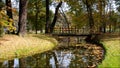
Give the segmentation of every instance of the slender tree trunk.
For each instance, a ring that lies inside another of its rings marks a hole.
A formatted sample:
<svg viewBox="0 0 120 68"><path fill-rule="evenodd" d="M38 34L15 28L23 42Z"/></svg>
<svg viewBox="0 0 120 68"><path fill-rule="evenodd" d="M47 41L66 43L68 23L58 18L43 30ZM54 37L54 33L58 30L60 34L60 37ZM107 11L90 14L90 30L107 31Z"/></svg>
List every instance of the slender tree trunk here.
<svg viewBox="0 0 120 68"><path fill-rule="evenodd" d="M35 3L36 9L36 13L35 18L36 16L35 25L35 29L37 35L38 25L37 27L38 19L38 12L39 8L38 7L38 3L37 2Z"/></svg>
<svg viewBox="0 0 120 68"><path fill-rule="evenodd" d="M52 23L51 24L50 29L50 33L52 33L56 22L57 20L58 11L62 4L62 0L57 6L55 12L54 18Z"/></svg>
<svg viewBox="0 0 120 68"><path fill-rule="evenodd" d="M7 16L8 14L9 18L13 19L12 11L11 0L6 0L7 12Z"/></svg>
<svg viewBox="0 0 120 68"><path fill-rule="evenodd" d="M116 30L117 24L115 22L114 25L114 33Z"/></svg>
<svg viewBox="0 0 120 68"><path fill-rule="evenodd" d="M93 33L94 31L94 21L93 17L92 12L91 4L89 4L88 0L86 0L86 4L88 15L89 21L90 33Z"/></svg>
<svg viewBox="0 0 120 68"><path fill-rule="evenodd" d="M3 31L4 33L3 27L0 23L0 37L3 36ZM4 5L3 4L2 0L0 0L0 11L1 11Z"/></svg>
<svg viewBox="0 0 120 68"><path fill-rule="evenodd" d="M23 36L24 36L26 32L26 28L27 16L27 8L28 0L20 0L19 9L19 16L18 29L18 35Z"/></svg>
<svg viewBox="0 0 120 68"><path fill-rule="evenodd" d="M0 12L2 10L3 4L2 0L0 0Z"/></svg>
<svg viewBox="0 0 120 68"><path fill-rule="evenodd" d="M106 18L105 15L106 14L105 5L106 5L105 0L103 0L103 5L102 5L104 9L103 12L102 18L103 28L103 33L106 33L106 24L107 26L105 19Z"/></svg>
<svg viewBox="0 0 120 68"><path fill-rule="evenodd" d="M106 24L107 23L103 22L103 33L106 33Z"/></svg>
<svg viewBox="0 0 120 68"><path fill-rule="evenodd" d="M99 0L98 5L99 12L100 20L99 18L100 22L101 24L102 22L102 10L103 12L102 4L102 0ZM99 30L99 32L102 32L102 25L100 25Z"/></svg>
<svg viewBox="0 0 120 68"><path fill-rule="evenodd" d="M46 20L45 29L45 33L49 33L49 22L50 24L49 19L49 0L46 0Z"/></svg>
<svg viewBox="0 0 120 68"><path fill-rule="evenodd" d="M109 33L113 32L112 31L112 25L110 23L109 28Z"/></svg>

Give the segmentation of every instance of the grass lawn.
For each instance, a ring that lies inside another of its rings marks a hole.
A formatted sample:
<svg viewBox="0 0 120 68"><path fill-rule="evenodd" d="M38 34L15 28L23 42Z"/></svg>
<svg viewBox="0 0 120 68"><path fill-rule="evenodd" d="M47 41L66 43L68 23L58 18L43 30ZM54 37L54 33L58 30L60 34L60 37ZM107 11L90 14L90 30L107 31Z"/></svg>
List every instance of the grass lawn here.
<svg viewBox="0 0 120 68"><path fill-rule="evenodd" d="M107 52L105 58L102 63L103 64L101 64L97 67L102 68L120 68L120 37L116 38L108 39L104 39L102 43L103 43L105 47Z"/></svg>
<svg viewBox="0 0 120 68"><path fill-rule="evenodd" d="M6 35L0 38L0 62L4 61L5 60L12 59L17 57L18 58L25 57L31 55L38 54L36 53L41 53L45 51L51 50L52 49L57 45L57 41L53 38L40 34L39 35L35 35L31 34L33 35L27 35L24 37L20 37L16 35Z"/></svg>

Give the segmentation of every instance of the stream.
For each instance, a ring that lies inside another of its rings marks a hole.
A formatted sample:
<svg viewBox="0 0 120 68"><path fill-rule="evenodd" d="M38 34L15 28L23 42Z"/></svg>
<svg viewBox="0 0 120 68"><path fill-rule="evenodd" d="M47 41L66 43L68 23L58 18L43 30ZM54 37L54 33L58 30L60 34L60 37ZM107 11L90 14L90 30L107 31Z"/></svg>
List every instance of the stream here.
<svg viewBox="0 0 120 68"><path fill-rule="evenodd" d="M95 44L91 44L87 43L84 41L85 37L59 37L55 38L59 41L59 46L54 49L50 51L45 52L40 54L32 55L34 56L29 56L25 58L16 58L13 60L7 60L3 62L0 62L0 68L97 68L98 65L104 60L105 56L105 51L103 47L102 49L102 47Z"/></svg>

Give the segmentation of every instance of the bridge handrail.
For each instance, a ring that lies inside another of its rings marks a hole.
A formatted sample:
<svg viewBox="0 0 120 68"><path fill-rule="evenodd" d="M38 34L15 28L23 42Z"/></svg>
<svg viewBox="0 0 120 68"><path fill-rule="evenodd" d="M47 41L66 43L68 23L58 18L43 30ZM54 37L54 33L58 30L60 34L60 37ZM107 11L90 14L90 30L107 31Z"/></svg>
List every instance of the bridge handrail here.
<svg viewBox="0 0 120 68"><path fill-rule="evenodd" d="M54 28L54 32L52 33L57 34L88 34L89 33L89 29L81 28L71 27L67 28L61 27L57 27L59 28Z"/></svg>

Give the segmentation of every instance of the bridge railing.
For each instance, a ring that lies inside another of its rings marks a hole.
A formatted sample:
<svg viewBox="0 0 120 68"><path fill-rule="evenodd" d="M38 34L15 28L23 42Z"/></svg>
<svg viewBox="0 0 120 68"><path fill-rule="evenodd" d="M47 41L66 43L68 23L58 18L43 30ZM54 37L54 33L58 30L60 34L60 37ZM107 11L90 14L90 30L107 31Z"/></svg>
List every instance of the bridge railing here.
<svg viewBox="0 0 120 68"><path fill-rule="evenodd" d="M89 34L89 30L84 28L80 29L76 28L77 27L73 27L67 28L60 27L58 28L54 28L54 30L53 34Z"/></svg>

